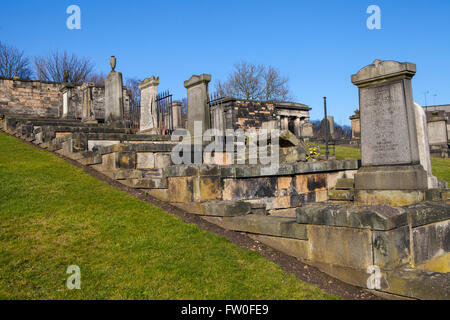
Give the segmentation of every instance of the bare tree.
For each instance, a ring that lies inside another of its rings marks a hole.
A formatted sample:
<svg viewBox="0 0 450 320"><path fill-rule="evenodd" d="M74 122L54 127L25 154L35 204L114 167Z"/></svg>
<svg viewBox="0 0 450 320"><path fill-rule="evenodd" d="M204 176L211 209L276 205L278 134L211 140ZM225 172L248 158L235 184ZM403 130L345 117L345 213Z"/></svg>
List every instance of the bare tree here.
<svg viewBox="0 0 450 320"><path fill-rule="evenodd" d="M128 89L130 92L130 97L131 101L130 101L132 106L137 106L140 102L140 97L139 80L135 78L128 78L125 84Z"/></svg>
<svg viewBox="0 0 450 320"><path fill-rule="evenodd" d="M286 101L291 98L288 86L288 78L281 76L278 70L277 70L271 66L266 67L261 65L255 65L244 61L234 65L234 69L225 82L218 80L215 85L218 94L224 96L230 96L243 99L252 100L267 100Z"/></svg>
<svg viewBox="0 0 450 320"><path fill-rule="evenodd" d="M30 62L29 58L25 56L23 51L21 51L14 47L4 44L0 42L0 77L9 78L18 77L22 79L30 79L32 76L32 71L30 67Z"/></svg>
<svg viewBox="0 0 450 320"><path fill-rule="evenodd" d="M96 86L100 86L100 87L105 85L105 81L106 77L102 72L100 73L93 73L87 77L89 78L85 81L94 83Z"/></svg>
<svg viewBox="0 0 450 320"><path fill-rule="evenodd" d="M55 51L44 57L36 57L34 60L35 71L38 79L48 81L63 82L63 73L66 69L69 73L69 82L76 84L80 84L86 81L92 72L93 66L92 62L88 58L82 57L78 57L74 54L70 54L65 51L63 52Z"/></svg>
<svg viewBox="0 0 450 320"><path fill-rule="evenodd" d="M264 97L266 101L272 100L275 101L287 101L291 99L289 91L288 83L289 79L281 75L278 70L270 66L265 71L263 75L265 85L264 90Z"/></svg>

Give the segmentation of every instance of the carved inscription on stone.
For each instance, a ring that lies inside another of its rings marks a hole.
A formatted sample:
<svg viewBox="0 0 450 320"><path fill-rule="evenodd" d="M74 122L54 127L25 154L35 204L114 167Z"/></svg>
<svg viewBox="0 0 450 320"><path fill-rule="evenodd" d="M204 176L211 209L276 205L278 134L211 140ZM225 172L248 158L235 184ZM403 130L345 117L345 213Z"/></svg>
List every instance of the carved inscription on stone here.
<svg viewBox="0 0 450 320"><path fill-rule="evenodd" d="M400 82L381 86L365 88L360 88L361 122L362 156L363 165L386 165L411 163L411 158L407 120L406 107L402 84Z"/></svg>

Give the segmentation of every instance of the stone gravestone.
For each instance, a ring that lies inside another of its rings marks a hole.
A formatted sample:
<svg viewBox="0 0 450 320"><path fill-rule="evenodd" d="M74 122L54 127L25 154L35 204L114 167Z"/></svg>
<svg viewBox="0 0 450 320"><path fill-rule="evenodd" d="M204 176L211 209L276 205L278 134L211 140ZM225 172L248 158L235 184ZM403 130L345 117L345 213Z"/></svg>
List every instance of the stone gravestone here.
<svg viewBox="0 0 450 320"><path fill-rule="evenodd" d="M438 188L438 179L432 175L432 171L430 157L430 151L428 134L426 114L422 107L416 103L414 103L415 117L416 121L417 133L418 144L420 163L423 167L427 173L427 185L429 189Z"/></svg>
<svg viewBox="0 0 450 320"><path fill-rule="evenodd" d="M203 133L210 128L210 114L208 102L208 84L211 80L211 75L207 74L203 74L201 75L194 75L188 80L184 82L184 85L187 90L187 129L192 137L194 137L194 122L201 121L202 126L201 133Z"/></svg>
<svg viewBox="0 0 450 320"><path fill-rule="evenodd" d="M105 81L105 121L107 124L122 127L124 126L123 116L124 112L123 101L123 90L122 73L114 71L116 64L116 58L112 55L110 62L112 70L108 76Z"/></svg>
<svg viewBox="0 0 450 320"><path fill-rule="evenodd" d="M159 84L159 77L152 76L152 77L144 79L143 81L139 83L139 88L141 91L141 105L140 132L144 133L150 132L156 128L157 123L155 106L156 100L157 91L157 87Z"/></svg>
<svg viewBox="0 0 450 320"><path fill-rule="evenodd" d="M355 187L358 200L364 202L365 196L387 204L408 204L423 200L424 190L428 187L426 171L420 163L415 112L412 94L411 80L416 72L416 65L412 63L402 63L394 61L387 61L375 60L372 64L365 67L352 77L352 81L359 89L361 136L362 167L355 176ZM387 190L401 190L406 192L387 192ZM364 190L370 190L370 192L360 192Z"/></svg>
<svg viewBox="0 0 450 320"><path fill-rule="evenodd" d="M447 130L447 126L445 116L441 115L439 111L433 111L430 116L428 120L428 128L430 144L435 145L446 144L448 143Z"/></svg>

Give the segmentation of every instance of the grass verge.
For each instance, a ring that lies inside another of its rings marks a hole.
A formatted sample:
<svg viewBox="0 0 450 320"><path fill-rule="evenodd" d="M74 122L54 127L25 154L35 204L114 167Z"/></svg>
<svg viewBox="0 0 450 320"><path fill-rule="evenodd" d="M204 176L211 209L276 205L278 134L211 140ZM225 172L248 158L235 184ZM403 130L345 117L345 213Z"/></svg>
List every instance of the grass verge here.
<svg viewBox="0 0 450 320"><path fill-rule="evenodd" d="M0 299L337 299L281 270L279 266L263 258L257 253L240 248L224 238L209 233L192 224L186 224L180 219L114 188L90 176L47 151L37 149L0 132ZM70 265L78 265L81 271L81 290L67 290L66 281L69 276L66 271Z"/></svg>

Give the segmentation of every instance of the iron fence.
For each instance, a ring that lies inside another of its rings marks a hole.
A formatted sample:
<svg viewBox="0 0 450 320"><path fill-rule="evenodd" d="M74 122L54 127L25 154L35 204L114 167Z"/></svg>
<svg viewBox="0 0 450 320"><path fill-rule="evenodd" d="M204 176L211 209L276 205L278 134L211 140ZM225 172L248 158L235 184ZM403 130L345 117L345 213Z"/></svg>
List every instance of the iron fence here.
<svg viewBox="0 0 450 320"><path fill-rule="evenodd" d="M155 101L156 107L155 105L156 118L157 122L156 127L159 134L171 134L173 131L173 124L172 101L172 94L168 91L164 91L157 95Z"/></svg>

